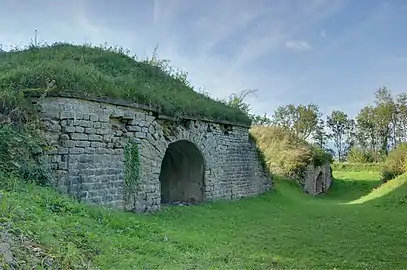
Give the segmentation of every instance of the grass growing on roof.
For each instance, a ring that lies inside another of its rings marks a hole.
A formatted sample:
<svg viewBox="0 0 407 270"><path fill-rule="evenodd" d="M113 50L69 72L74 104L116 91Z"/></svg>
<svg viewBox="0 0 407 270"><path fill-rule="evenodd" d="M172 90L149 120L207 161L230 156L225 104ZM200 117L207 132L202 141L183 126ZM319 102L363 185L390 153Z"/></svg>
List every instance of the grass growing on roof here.
<svg viewBox="0 0 407 270"><path fill-rule="evenodd" d="M77 92L92 97L102 97L115 98L147 105L158 107L162 113L172 116L181 116L185 115L194 117L221 120L244 124L250 124L250 120L246 114L239 110L226 105L225 103L194 91L184 76L177 75L168 65L153 65L148 61L137 61L127 53L120 49L96 47L85 45L76 45L61 43L57 43L53 45L36 47L32 46L24 50L0 51L0 91L5 91L13 93L23 89L46 89L52 81L56 90L61 91ZM167 63L162 61L157 63Z"/></svg>

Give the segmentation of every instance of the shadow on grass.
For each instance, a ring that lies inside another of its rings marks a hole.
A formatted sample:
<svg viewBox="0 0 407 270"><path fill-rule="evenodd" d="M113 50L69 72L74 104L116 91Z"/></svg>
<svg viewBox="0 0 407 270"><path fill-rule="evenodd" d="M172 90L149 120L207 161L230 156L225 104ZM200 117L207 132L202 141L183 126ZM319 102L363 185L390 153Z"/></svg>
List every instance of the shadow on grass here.
<svg viewBox="0 0 407 270"><path fill-rule="evenodd" d="M376 188L382 184L381 180L361 179L354 180L343 178L334 178L331 186L327 193L324 197L330 198L344 203L356 200L370 193L375 188Z"/></svg>
<svg viewBox="0 0 407 270"><path fill-rule="evenodd" d="M372 190L370 193L363 196L356 200L349 203L349 205L358 205L372 206L376 208L392 208L407 207L407 175L403 175L387 182Z"/></svg>

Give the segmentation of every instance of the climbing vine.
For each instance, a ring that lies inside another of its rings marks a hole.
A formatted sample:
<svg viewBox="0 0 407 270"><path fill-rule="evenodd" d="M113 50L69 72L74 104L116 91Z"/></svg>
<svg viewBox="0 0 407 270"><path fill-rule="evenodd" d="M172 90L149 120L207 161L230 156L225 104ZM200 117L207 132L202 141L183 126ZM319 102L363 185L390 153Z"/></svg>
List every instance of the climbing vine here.
<svg viewBox="0 0 407 270"><path fill-rule="evenodd" d="M127 203L134 196L139 184L140 172L140 158L138 144L134 142L130 142L132 143L127 144L125 148L125 175L125 196Z"/></svg>

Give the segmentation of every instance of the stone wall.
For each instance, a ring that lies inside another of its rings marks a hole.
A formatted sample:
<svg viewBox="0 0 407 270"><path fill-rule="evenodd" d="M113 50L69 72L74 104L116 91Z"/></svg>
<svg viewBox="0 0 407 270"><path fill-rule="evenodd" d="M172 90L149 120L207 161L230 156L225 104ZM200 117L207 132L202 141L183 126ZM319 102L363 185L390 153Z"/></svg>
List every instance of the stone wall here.
<svg viewBox="0 0 407 270"><path fill-rule="evenodd" d="M331 170L330 163L327 162L321 166L308 165L306 170L305 175L303 182L303 187L305 192L312 195L318 195L326 192L330 187L332 183L332 174Z"/></svg>
<svg viewBox="0 0 407 270"><path fill-rule="evenodd" d="M185 119L171 119L138 105L100 100L80 98L55 96L38 100L40 114L46 129L46 137L51 147L43 158L44 164L50 164L53 174L53 183L60 191L73 195L81 201L124 208L140 212L159 210L162 194L160 179L165 178L164 172L160 178L162 164L173 170L173 174L177 174L185 178L194 176L195 182L190 184L189 191L185 184L178 184L179 188L183 188L182 196L202 192L201 198L191 199L207 201L222 199L235 199L263 193L273 186L271 180L261 165L257 155L255 144L249 140L248 127L213 122L205 120ZM129 191L129 185L125 171L126 167L125 147L136 144L140 161L138 178ZM201 164L196 164L193 170L179 162L178 166L184 168L176 170L176 163L180 160L198 163L198 158L191 153L200 153L203 158ZM165 182L174 190L165 191L174 193L175 185L172 181ZM174 158L168 158L163 162L165 154ZM174 146L167 150L170 144ZM173 143L181 141L185 143Z"/></svg>

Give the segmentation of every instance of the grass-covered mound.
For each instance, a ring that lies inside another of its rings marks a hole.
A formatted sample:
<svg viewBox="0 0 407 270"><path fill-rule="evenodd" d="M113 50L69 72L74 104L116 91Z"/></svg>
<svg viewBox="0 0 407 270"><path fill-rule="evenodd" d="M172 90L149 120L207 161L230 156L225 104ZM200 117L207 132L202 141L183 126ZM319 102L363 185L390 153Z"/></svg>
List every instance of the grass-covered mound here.
<svg viewBox="0 0 407 270"><path fill-rule="evenodd" d="M218 120L224 120L244 124L251 124L248 116L238 109L228 106L223 102L212 99L207 96L194 91L184 77L176 75L172 70L161 65L152 65L150 61L137 61L127 53L120 49L85 46L58 43L50 46L31 47L22 50L0 51L0 94L15 97L20 90L31 89L45 89L62 92L75 92L91 97L101 97L114 98L156 107L164 114L172 116L188 116ZM2 109L0 103L0 115Z"/></svg>
<svg viewBox="0 0 407 270"><path fill-rule="evenodd" d="M16 269L34 269L33 264L52 265L53 269L157 269L405 269L407 265L406 254L407 244L403 236L407 234L406 204L399 204L403 189L392 190L396 197L383 194L371 200L356 204L349 203L371 192L371 187L380 182L379 174L360 172L339 172L334 175L337 180L326 195L317 198L308 196L289 181L277 181L275 190L267 194L234 202L230 201L211 203L190 207L171 207L153 215L138 215L104 209L79 203L48 188L42 188L35 185L20 184L19 180L12 177L0 176L2 198L0 202L0 229L20 240L22 235L31 240L31 245L24 247L11 245L17 261ZM382 205L382 198L388 203Z"/></svg>
<svg viewBox="0 0 407 270"><path fill-rule="evenodd" d="M326 162L331 162L332 158L331 155L322 149L311 144L299 138L294 134L288 130L277 126L253 126L250 131L251 136L255 140L266 166L271 173L282 176L296 178L302 174L307 165L312 164L316 166L320 166Z"/></svg>

